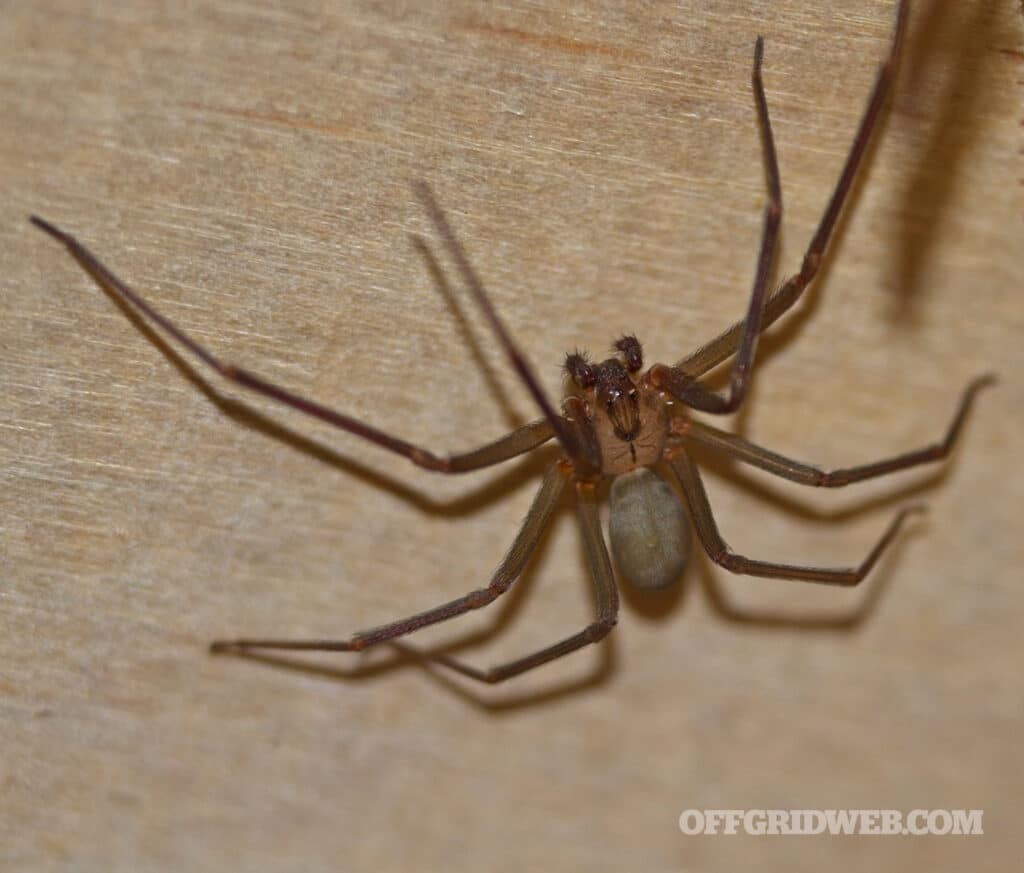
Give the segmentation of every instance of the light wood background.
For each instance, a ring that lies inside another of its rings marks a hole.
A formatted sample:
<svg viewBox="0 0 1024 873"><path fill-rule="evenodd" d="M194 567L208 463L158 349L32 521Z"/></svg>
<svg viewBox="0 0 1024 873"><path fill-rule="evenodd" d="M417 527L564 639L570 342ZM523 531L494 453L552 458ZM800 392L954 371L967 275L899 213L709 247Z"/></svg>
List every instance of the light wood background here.
<svg viewBox="0 0 1024 873"><path fill-rule="evenodd" d="M794 268L826 201L890 34L893 1L456 2L101 3L7 0L0 25L0 265L3 278L0 533L0 865L11 870L756 870L1009 869L1022 855L1024 632L1022 305L1022 26L1020 4L1003 0L917 3L895 100L824 273L802 313L764 345L754 392L734 428L773 449L828 466L868 461L939 437L968 378L994 368L1003 382L982 397L949 466L823 495L713 462L707 479L723 533L737 550L758 557L845 565L858 561L898 506L921 500L930 507L860 590L846 592L736 578L697 559L679 590L656 598L626 594L621 624L608 643L498 688L476 688L386 652L310 659L308 670L207 655L210 639L238 635L340 636L435 604L482 584L508 544L538 482L539 459L447 480L208 378L135 327L59 247L25 222L34 211L74 232L126 280L218 354L439 451L473 446L535 415L474 313L452 314L467 299L456 284L447 302L410 239L430 231L409 183L430 180L547 389L558 392L562 355L578 345L601 353L621 330L636 330L652 360L672 361L742 313L752 273L765 186L748 77L755 35L766 36L765 77L783 173L785 211L780 273ZM468 641L459 654L481 665L524 653L581 627L593 609L568 505L519 589L489 611L421 635L419 642ZM676 822L684 808L984 808L984 838L683 837Z"/></svg>

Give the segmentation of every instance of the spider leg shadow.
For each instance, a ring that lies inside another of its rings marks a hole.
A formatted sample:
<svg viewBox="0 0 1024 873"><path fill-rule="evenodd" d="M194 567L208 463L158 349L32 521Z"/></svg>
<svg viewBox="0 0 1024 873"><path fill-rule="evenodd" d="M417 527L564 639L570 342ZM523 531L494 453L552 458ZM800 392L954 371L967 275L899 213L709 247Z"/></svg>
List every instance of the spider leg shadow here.
<svg viewBox="0 0 1024 873"><path fill-rule="evenodd" d="M402 643L391 644L410 658L414 658L422 664L427 674L445 690L482 712L497 715L526 709L555 700L562 700L570 695L577 694L602 687L612 678L617 666L617 656L612 634L596 647L598 662L585 676L560 682L552 686L531 691L493 697L475 693L472 686L457 680L452 672L431 662L429 654Z"/></svg>
<svg viewBox="0 0 1024 873"><path fill-rule="evenodd" d="M733 624L785 631L792 630L815 632L852 632L862 626L873 614L890 584L890 570L909 539L921 532L921 526L913 526L905 531L891 546L861 587L865 590L860 600L843 611L830 610L824 613L798 614L776 611L752 611L738 606L729 598L717 567L700 549L700 569L701 585L713 610L722 618ZM828 524L856 517L932 491L949 475L954 459L900 490L868 497L834 511L823 511L766 485L746 472L741 472L742 464L698 447L691 450L703 469L742 488L745 492L789 515L815 523ZM757 584L764 581L746 577L745 584Z"/></svg>
<svg viewBox="0 0 1024 873"><path fill-rule="evenodd" d="M417 234L410 234L410 240L417 253L421 257L438 292L442 297L456 324L458 331L469 350L476 366L486 382L488 395L498 403L506 425L510 430L527 423L509 403L507 393L499 381L494 366L488 359L474 333L464 307L459 303L445 274L436 256L424 238Z"/></svg>
<svg viewBox="0 0 1024 873"><path fill-rule="evenodd" d="M467 681L458 680L453 672L430 660L433 653L455 651L497 630L506 622L500 618L487 633L476 634L440 649L428 651L400 642L385 644L391 650L389 656L373 663L360 663L350 668L298 658L254 652L237 653L233 656L277 669L334 682L359 682L377 680L393 671L417 665L442 689L482 712L497 715L508 712L519 711L602 687L610 680L617 666L616 648L609 638L595 648L599 662L584 676L563 681L549 687L508 695L504 689L499 696L477 693Z"/></svg>
<svg viewBox="0 0 1024 873"><path fill-rule="evenodd" d="M470 680L457 679L455 673L434 661L436 655L456 653L483 643L504 632L520 613L534 586L534 578L547 545L547 531L534 555L518 580L500 600L500 606L489 611L490 623L456 639L423 649L403 641L395 640L368 649L352 667L345 667L302 656L285 656L255 651L236 652L233 656L282 669L333 681L354 682L376 679L394 670L419 665L441 687L482 712L497 714L519 710L604 686L612 677L618 664L612 634L592 649L597 650L597 663L582 677L565 680L549 687L509 695L505 692L477 694ZM549 529L568 513L564 502L559 507ZM579 565L582 572L585 562L581 544ZM391 655L382 659L378 657L386 647Z"/></svg>
<svg viewBox="0 0 1024 873"><path fill-rule="evenodd" d="M917 17L904 64L908 85L898 92L891 111L914 126L914 139L921 143L911 169L902 181L898 207L901 217L896 244L889 246L888 284L894 289L890 317L894 322L913 322L928 288L924 284L926 269L942 236L943 218L956 208L957 193L965 183L965 165L984 126L977 121L984 103L977 98L991 82L985 83L985 66L979 62L999 41L994 7L977 3L970 14L957 21L956 4L931 3L926 14Z"/></svg>
<svg viewBox="0 0 1024 873"><path fill-rule="evenodd" d="M390 475L379 472L351 458L318 440L300 433L250 406L245 402L223 394L132 308L106 287L105 283L93 275L93 279L130 322L168 361L182 377L228 418L237 424L260 433L329 466L362 483L397 497L422 512L448 518L456 518L473 514L483 507L509 495L537 478L552 460L557 448L542 447L525 456L513 466L467 493L451 500L438 500Z"/></svg>
<svg viewBox="0 0 1024 873"><path fill-rule="evenodd" d="M842 611L832 610L819 613L799 614L770 610L752 610L737 606L730 598L710 559L701 554L701 583L709 603L716 614L731 624L782 631L825 632L853 632L860 628L874 613L890 585L890 568L909 536L914 536L918 530L911 530L891 547L867 580L866 589L860 601Z"/></svg>

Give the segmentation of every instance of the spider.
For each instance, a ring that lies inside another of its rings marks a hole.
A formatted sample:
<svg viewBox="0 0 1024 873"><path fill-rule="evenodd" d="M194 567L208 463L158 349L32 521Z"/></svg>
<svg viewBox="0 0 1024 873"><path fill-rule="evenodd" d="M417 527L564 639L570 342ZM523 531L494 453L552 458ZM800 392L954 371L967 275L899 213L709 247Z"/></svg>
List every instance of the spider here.
<svg viewBox="0 0 1024 873"><path fill-rule="evenodd" d="M596 593L597 617L583 630L527 656L482 671L442 653L430 658L468 677L490 683L506 680L603 639L617 623L618 592L598 513L598 485L611 477L609 536L618 576L640 589L657 589L673 584L682 573L691 552L691 524L709 559L734 573L852 587L865 578L915 507L900 511L859 566L852 568L798 566L752 559L733 552L718 531L699 472L688 451L691 445L704 446L805 486L838 487L944 458L950 453L977 392L994 379L988 374L969 383L943 439L927 447L871 463L829 472L780 455L686 415L685 407L718 416L736 411L747 394L759 335L793 306L815 276L886 99L906 25L908 1L900 0L890 47L878 74L841 174L798 272L769 294L769 277L782 213L779 171L762 79L763 38L756 40L752 73L753 94L763 145L768 191L754 281L745 318L673 365L656 364L643 371L643 348L635 336L624 336L614 343L614 356L596 363L577 351L565 357L566 389L561 414L554 408L494 307L447 218L425 182L415 186L434 227L513 368L544 415L540 418L472 452L442 456L269 382L247 370L221 361L141 298L73 237L34 215L30 221L60 242L98 283L225 379L324 421L438 473L459 474L499 464L556 439L562 454L548 466L524 523L487 586L418 614L354 634L345 640L243 639L213 642L210 651L239 653L257 650L360 651L488 605L511 587L532 555L567 484L572 484L583 545ZM725 395L710 388L700 377L735 354ZM654 469L666 470L676 479L688 507L688 514L673 489Z"/></svg>

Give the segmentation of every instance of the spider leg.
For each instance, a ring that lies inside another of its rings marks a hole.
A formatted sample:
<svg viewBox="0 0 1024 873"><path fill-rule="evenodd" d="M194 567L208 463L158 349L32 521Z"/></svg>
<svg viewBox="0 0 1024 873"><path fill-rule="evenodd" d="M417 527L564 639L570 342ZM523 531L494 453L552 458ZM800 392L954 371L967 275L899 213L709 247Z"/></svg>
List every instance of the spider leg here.
<svg viewBox="0 0 1024 873"><path fill-rule="evenodd" d="M318 651L360 651L370 646L408 634L427 626L450 619L489 604L508 590L521 573L548 524L568 476L568 467L562 462L557 461L548 467L539 490L523 524L510 549L493 575L489 585L436 607L403 619L357 633L346 640L307 640L243 639L231 641L217 641L211 644L210 651L216 653L235 653L259 649Z"/></svg>
<svg viewBox="0 0 1024 873"><path fill-rule="evenodd" d="M463 247L457 238L444 212L439 205L429 185L423 181L415 184L415 191L423 203L436 229L474 299L503 348L511 364L542 411L549 425L570 458L580 459L583 451L579 444L573 431L557 413L540 385L521 351L512 338L483 287L482 282L473 268Z"/></svg>
<svg viewBox="0 0 1024 873"><path fill-rule="evenodd" d="M765 330L794 305L817 273L835 225L857 173L871 136L888 96L905 31L909 2L900 0L897 11L897 19L888 55L879 68L871 94L840 176L823 216L805 254L800 271L790 278L769 297L764 307L760 330ZM674 368L692 379L699 377L727 359L740 348L747 324L745 320L737 322L711 341L679 361Z"/></svg>
<svg viewBox="0 0 1024 873"><path fill-rule="evenodd" d="M762 577L788 579L844 586L855 586L868 574L888 545L892 542L908 515L923 509L923 507L910 507L899 512L868 555L857 568L825 568L790 565L752 559L733 553L718 531L707 496L697 467L684 451L680 450L669 462L682 487L701 545L713 561L731 572Z"/></svg>
<svg viewBox="0 0 1024 873"><path fill-rule="evenodd" d="M465 676L485 683L494 684L526 672L603 639L616 624L619 604L617 590L600 523L594 485L577 482L577 512L585 550L597 598L597 618L583 630L556 643L526 656L488 669L479 669L445 654L430 655L415 651L418 656L443 665Z"/></svg>
<svg viewBox="0 0 1024 873"><path fill-rule="evenodd" d="M715 414L727 414L736 410L746 395L765 309L765 301L782 213L781 187L777 157L762 79L763 38L758 37L755 47L752 84L763 143L769 196L764 212L760 249L747 313L739 340L738 352L733 363L728 394L724 397L702 383L685 370L658 365L651 369L650 376L654 385L667 391L692 408Z"/></svg>
<svg viewBox="0 0 1024 873"><path fill-rule="evenodd" d="M835 488L946 458L955 444L977 393L995 382L995 376L985 375L974 380L964 390L957 410L942 440L922 448L882 460L853 467L828 471L788 458L749 442L741 437L695 421L688 421L682 425L684 438L721 452L781 477L804 485Z"/></svg>
<svg viewBox="0 0 1024 873"><path fill-rule="evenodd" d="M492 465L529 451L551 438L556 433L547 419L540 419L514 431L483 447L447 457L443 457L278 386L245 369L223 362L155 309L105 266L92 252L70 235L38 217L32 215L31 222L64 245L87 273L117 299L161 330L197 358L229 381L273 399L407 458L418 466L442 473L460 473Z"/></svg>

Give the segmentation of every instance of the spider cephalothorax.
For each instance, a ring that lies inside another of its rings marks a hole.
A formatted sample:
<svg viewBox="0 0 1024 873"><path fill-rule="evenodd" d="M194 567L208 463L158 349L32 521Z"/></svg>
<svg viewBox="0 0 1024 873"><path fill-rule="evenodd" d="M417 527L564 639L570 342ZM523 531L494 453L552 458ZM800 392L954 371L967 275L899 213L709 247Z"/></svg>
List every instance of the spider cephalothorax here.
<svg viewBox="0 0 1024 873"><path fill-rule="evenodd" d="M569 355L564 363L571 382L559 415L502 322L430 189L421 183L416 189L468 288L516 371L544 416L480 448L456 455L440 455L289 391L219 359L148 304L70 235L37 217L31 221L58 240L119 301L150 322L225 379L297 409L439 473L460 473L491 466L529 451L554 438L562 452L549 466L526 519L488 585L432 609L337 640L246 639L213 643L213 652L246 652L260 649L358 651L481 607L503 594L520 575L551 519L566 484L573 486L582 538L595 589L598 616L581 631L525 657L483 671L444 654L430 657L468 677L497 683L602 639L617 622L618 594L598 511L598 483L611 477L609 532L620 576L642 588L659 588L676 581L685 566L691 547L691 526L709 558L728 570L753 576L794 579L834 585L855 585L866 576L910 510L899 513L858 567L807 567L752 559L732 551L718 532L698 469L688 450L693 444L717 451L803 485L837 487L943 458L950 452L975 393L992 379L976 379L965 391L943 441L887 459L831 472L788 458L686 416L686 407L717 415L739 408L749 383L759 334L792 307L816 274L886 96L906 22L908 2L901 0L889 53L880 70L838 182L798 272L769 294L768 284L781 215L781 189L773 139L761 77L762 40L756 42L753 75L755 103L763 136L768 188L760 249L746 317L672 366L656 364L642 375L643 351L635 336L625 335L614 344L616 356L594 365L580 351ZM715 392L701 377L734 356L727 394ZM675 479L687 506L685 511L675 490L651 468L656 466Z"/></svg>
<svg viewBox="0 0 1024 873"><path fill-rule="evenodd" d="M616 356L599 363L591 363L584 352L575 352L567 356L564 368L570 377L566 398L580 400L600 456L598 472L602 475L616 475L636 468L657 463L660 459L667 434L668 412L671 402L662 391L654 389L640 372L643 364L642 346L634 336L625 336L615 343Z"/></svg>
<svg viewBox="0 0 1024 873"><path fill-rule="evenodd" d="M566 356L565 369L570 376L576 390L570 389L570 394L583 398L590 407L595 407L607 416L618 439L629 442L635 438L640 426L639 392L637 374L642 364L642 352L636 338L630 337L632 354L631 365L624 362L625 355L610 358L598 364L591 364L585 352L576 352ZM625 342L625 338L617 343L616 347Z"/></svg>

